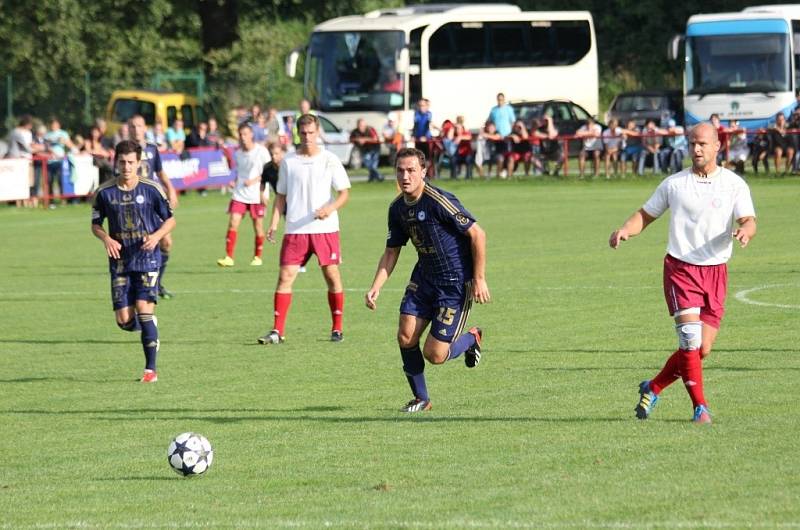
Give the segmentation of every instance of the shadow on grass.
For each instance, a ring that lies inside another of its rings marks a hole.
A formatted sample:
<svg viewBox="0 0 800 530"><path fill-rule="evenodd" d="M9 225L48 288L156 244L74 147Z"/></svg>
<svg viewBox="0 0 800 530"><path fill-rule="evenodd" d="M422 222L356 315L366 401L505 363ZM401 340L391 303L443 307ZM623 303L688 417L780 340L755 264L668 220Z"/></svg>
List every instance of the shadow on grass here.
<svg viewBox="0 0 800 530"><path fill-rule="evenodd" d="M126 481L150 481L157 480L161 481L174 480L179 480L183 478L176 474L174 477L166 476L146 476L136 477L132 476L126 477L102 477L90 479L93 481L107 482Z"/></svg>
<svg viewBox="0 0 800 530"><path fill-rule="evenodd" d="M672 353L668 348L652 349L613 349L591 348L540 349L535 347L528 349L492 349L490 353L497 354L501 354L508 353L512 354L523 353L554 353L558 354L581 353L598 354L661 353L665 354L665 358ZM755 347L753 348L744 348L714 349L710 355L728 353L742 353L755 354L763 352L766 353L785 353L800 354L800 349Z"/></svg>

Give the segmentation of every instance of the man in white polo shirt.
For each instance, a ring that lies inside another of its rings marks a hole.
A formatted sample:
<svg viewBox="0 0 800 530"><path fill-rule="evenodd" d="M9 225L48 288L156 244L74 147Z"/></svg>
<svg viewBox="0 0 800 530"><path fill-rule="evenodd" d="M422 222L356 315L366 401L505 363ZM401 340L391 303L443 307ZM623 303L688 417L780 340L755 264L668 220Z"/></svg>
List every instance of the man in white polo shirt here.
<svg viewBox="0 0 800 530"><path fill-rule="evenodd" d="M343 287L338 266L341 262L338 211L348 201L350 184L347 174L338 158L318 144L319 132L319 120L314 114L304 114L298 119L297 127L301 145L295 153L287 155L280 165L272 218L267 237L272 243L281 215L285 207L286 223L280 255L280 270L274 300L274 323L271 331L258 339L261 344L278 344L284 341L285 324L292 297L292 287L300 267L306 264L312 254L316 254L328 288L328 301L332 318L331 341L338 342L343 339L342 321L344 301Z"/></svg>
<svg viewBox="0 0 800 530"><path fill-rule="evenodd" d="M700 123L690 132L689 151L692 156L692 167L664 179L647 202L626 221L623 226L611 234L608 244L615 249L624 241L638 234L669 208L671 212L667 253L664 262L664 294L669 311L675 320L679 346L656 376L640 384L640 398L635 410L638 419L649 418L662 390L681 377L694 407L693 422L698 423L712 423L703 391L702 359L710 353L722 319L727 288L727 262L732 255L733 238L744 248L756 234L755 211L749 189L745 181L731 171L717 166L716 162L720 144L716 129L710 123Z"/></svg>

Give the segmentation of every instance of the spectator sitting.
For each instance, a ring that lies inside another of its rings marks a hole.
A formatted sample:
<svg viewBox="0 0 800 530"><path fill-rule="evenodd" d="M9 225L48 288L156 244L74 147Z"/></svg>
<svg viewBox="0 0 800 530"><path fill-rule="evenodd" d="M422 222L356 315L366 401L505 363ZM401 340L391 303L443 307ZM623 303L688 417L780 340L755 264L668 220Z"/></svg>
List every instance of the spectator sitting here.
<svg viewBox="0 0 800 530"><path fill-rule="evenodd" d="M382 89L384 92L397 93L403 94L403 81L398 75L396 71L392 70L388 70L386 74L386 78L382 85Z"/></svg>
<svg viewBox="0 0 800 530"><path fill-rule="evenodd" d="M532 123L532 130L531 134L536 164L546 176L550 174L549 166L550 162L555 162L555 167L554 175L558 175L560 171L562 162L562 151L561 144L558 140L558 131L554 125L553 118L549 115L545 115L543 118Z"/></svg>
<svg viewBox="0 0 800 530"><path fill-rule="evenodd" d="M728 147L728 135L725 128L722 124L718 114L712 113L709 119L712 125L716 128L720 143L720 149L717 158L717 163L721 165L725 162L725 157Z"/></svg>
<svg viewBox="0 0 800 530"><path fill-rule="evenodd" d="M683 167L684 160L688 153L688 144L683 127L676 124L675 119L669 119L667 123L668 127L666 132L672 134L670 151L668 159L663 160L662 164L665 170L674 173L681 171Z"/></svg>
<svg viewBox="0 0 800 530"><path fill-rule="evenodd" d="M522 161L524 164L526 177L529 174L530 170L532 156L531 145L529 141L529 135L526 126L522 120L517 120L513 123L511 134L506 137L508 144L508 149L505 154L506 171L508 176L513 176L518 161ZM501 172L501 179L506 177Z"/></svg>
<svg viewBox="0 0 800 530"><path fill-rule="evenodd" d="M459 174L461 165L465 165L465 179L472 179L472 167L474 156L472 145L472 135L464 124L465 119L463 115L458 115L456 121L454 132L454 137L455 151L451 159L451 178L457 178Z"/></svg>
<svg viewBox="0 0 800 530"><path fill-rule="evenodd" d="M620 162L619 157L620 153L620 149L623 143L623 131L619 124L618 119L614 118L609 121L608 127L602 132L602 137L604 148L604 171L606 179L610 178L609 173L609 164L611 164L615 177L619 174L619 169Z"/></svg>
<svg viewBox="0 0 800 530"><path fill-rule="evenodd" d="M495 124L489 120L479 134L475 156L475 164L478 170L479 176L483 179L483 165L484 161L488 162L487 175L487 179L491 174L492 165L496 164L496 176L500 176L500 170L502 163L502 154L504 150L505 143L503 138L496 130Z"/></svg>
<svg viewBox="0 0 800 530"><path fill-rule="evenodd" d="M396 125L396 121L391 117L389 117L382 130L383 143L388 147L390 164L394 165L394 159L397 152L402 148L403 142L403 136Z"/></svg>
<svg viewBox="0 0 800 530"><path fill-rule="evenodd" d="M188 137L185 144L186 148L213 147L214 143L208 138L208 124L205 122L200 122L192 131Z"/></svg>
<svg viewBox="0 0 800 530"><path fill-rule="evenodd" d="M769 172L769 163L768 156L771 150L771 145L769 131L767 130L760 130L755 136L753 142L752 164L754 171L757 175L759 162L763 162L765 172Z"/></svg>
<svg viewBox="0 0 800 530"><path fill-rule="evenodd" d="M769 128L770 143L774 157L776 172L780 170L783 155L787 156L786 157L784 174L790 171L795 151L794 145L792 137L788 132L786 118L783 113L779 112L775 117L775 122L773 126Z"/></svg>
<svg viewBox="0 0 800 530"><path fill-rule="evenodd" d="M602 152L602 127L598 124L590 117L585 122L576 132L576 137L583 138L583 146L579 156L579 177L583 178L585 169L585 165L587 156L591 155L593 162L593 176L597 177L599 173L600 160L600 156Z"/></svg>
<svg viewBox="0 0 800 530"><path fill-rule="evenodd" d="M361 159L363 166L367 168L369 173L368 181L383 181L384 177L379 173L378 168L380 149L380 141L374 128L368 125L364 118L358 119L356 128L350 133L350 140L361 155Z"/></svg>
<svg viewBox="0 0 800 530"><path fill-rule="evenodd" d="M651 119L646 122L645 128L642 132L642 150L639 156L638 165L638 174L643 175L646 164L649 158L652 162L653 172L655 174L660 171L659 164L659 154L661 143L661 137L657 136L662 132L657 128L655 120Z"/></svg>
<svg viewBox="0 0 800 530"><path fill-rule="evenodd" d="M641 134L634 120L629 120L623 130L623 146L621 154L622 168L623 175L627 173L627 161L631 160L631 172L635 174L636 170L635 165L639 158L642 151L642 143Z"/></svg>
<svg viewBox="0 0 800 530"><path fill-rule="evenodd" d="M145 138L147 142L155 144L159 150L165 150L167 146L166 136L164 130L163 125L160 120L157 120L152 128L147 130L145 134Z"/></svg>
<svg viewBox="0 0 800 530"><path fill-rule="evenodd" d="M166 140L169 148L177 153L184 153L186 137L184 130L183 120L176 118L173 122L172 126L166 130Z"/></svg>
<svg viewBox="0 0 800 530"><path fill-rule="evenodd" d="M741 175L744 174L745 163L749 155L750 150L748 145L746 129L740 125L739 120L735 119L731 119L727 130L729 141L729 146L728 159L729 163L735 171Z"/></svg>

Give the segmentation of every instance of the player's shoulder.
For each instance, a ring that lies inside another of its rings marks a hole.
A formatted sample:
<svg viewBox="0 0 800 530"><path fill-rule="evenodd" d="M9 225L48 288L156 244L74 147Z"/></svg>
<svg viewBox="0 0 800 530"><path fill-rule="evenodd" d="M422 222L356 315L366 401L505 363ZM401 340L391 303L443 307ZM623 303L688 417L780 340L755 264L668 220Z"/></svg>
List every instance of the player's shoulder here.
<svg viewBox="0 0 800 530"><path fill-rule="evenodd" d="M402 193L400 193L391 201L389 205L389 209L392 210L399 208L402 205L403 201L403 197L404 197Z"/></svg>
<svg viewBox="0 0 800 530"><path fill-rule="evenodd" d="M99 186L95 192L95 196L96 198L107 195L107 194L111 193L116 185L116 179L111 179L99 185Z"/></svg>
<svg viewBox="0 0 800 530"><path fill-rule="evenodd" d="M460 210L459 206L460 202L455 195L440 188L434 186L427 182L423 191L423 196L432 201L443 208L447 211L452 214L458 213Z"/></svg>
<svg viewBox="0 0 800 530"><path fill-rule="evenodd" d="M139 177L139 185L144 185L144 189L147 190L151 193L156 193L166 200L167 196L160 184L153 180L145 177Z"/></svg>

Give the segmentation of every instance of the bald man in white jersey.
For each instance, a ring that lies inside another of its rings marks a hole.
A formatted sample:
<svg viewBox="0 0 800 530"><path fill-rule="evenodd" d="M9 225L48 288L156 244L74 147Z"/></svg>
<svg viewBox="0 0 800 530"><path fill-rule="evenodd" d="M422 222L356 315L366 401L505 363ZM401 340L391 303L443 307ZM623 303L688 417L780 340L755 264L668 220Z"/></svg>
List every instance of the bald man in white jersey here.
<svg viewBox="0 0 800 530"><path fill-rule="evenodd" d="M699 123L690 133L690 150L693 166L664 179L647 202L610 235L609 245L616 250L621 242L637 235L667 210L671 211L667 254L664 259L664 293L669 312L675 320L679 346L656 376L639 384L640 399L634 411L639 419L647 419L653 411L662 390L681 377L694 406L693 423L711 423L711 417L703 392L702 360L709 354L716 338L724 311L724 303L727 291L727 262L731 257L734 238L744 249L756 233L755 211L749 189L744 180L730 170L716 166L720 144L716 129L709 123Z"/></svg>

